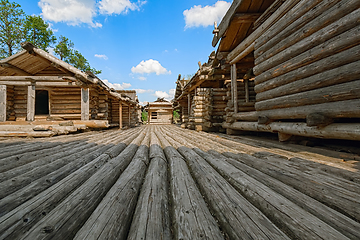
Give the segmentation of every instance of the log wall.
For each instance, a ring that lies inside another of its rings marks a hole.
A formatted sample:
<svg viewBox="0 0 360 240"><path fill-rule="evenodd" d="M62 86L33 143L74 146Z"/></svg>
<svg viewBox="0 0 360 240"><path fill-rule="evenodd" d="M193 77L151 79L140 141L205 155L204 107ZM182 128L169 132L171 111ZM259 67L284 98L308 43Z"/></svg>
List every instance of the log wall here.
<svg viewBox="0 0 360 240"><path fill-rule="evenodd" d="M50 108L50 113L51 117L59 117L65 120L68 119L77 120L81 120L81 92L79 87L70 88L68 87L57 87L55 88L50 88L49 94ZM91 97L91 94L94 94L94 92L90 90L90 111L91 117L93 114L92 109L94 109L94 101Z"/></svg>
<svg viewBox="0 0 360 240"><path fill-rule="evenodd" d="M14 90L14 86L7 86L6 89L7 98L6 109L6 120L9 121L14 121L15 119L15 114L14 103L15 97Z"/></svg>
<svg viewBox="0 0 360 240"><path fill-rule="evenodd" d="M14 89L14 108L15 116L17 120L25 120L27 112L27 86L15 86Z"/></svg>
<svg viewBox="0 0 360 240"><path fill-rule="evenodd" d="M332 103L334 112L344 111L340 108L335 108L335 105L342 102L346 105L346 101L360 99L360 24L360 2L355 0L323 1L317 4L316 8L311 9L305 14L300 14L301 8L294 12L295 21L287 25L282 24L288 19L282 19L274 24L271 39L266 35L261 36L255 43L255 63L254 72L256 76L255 80L256 102L255 107L259 114L265 113L274 119L273 111L277 112L281 111L285 114L277 114L276 119L287 118L285 112L297 108L306 106L306 112L293 118L303 119L312 114L321 111L317 106L326 103ZM355 107L346 114L346 118L360 118L359 112ZM337 116L341 119L341 113Z"/></svg>
<svg viewBox="0 0 360 240"><path fill-rule="evenodd" d="M340 123L342 128L359 122L360 116L359 102L360 98L360 2L356 0L326 0L322 1L312 0L301 0L286 13L284 17L270 23L271 26L267 32L257 38L254 45L255 66L253 70L255 77L254 93L256 96L255 111L241 111L239 106L238 113L228 115L227 121L223 126L230 129L246 131L264 131L279 132L279 137L283 134L327 138L350 139L355 140L360 138L348 136L348 132L341 133L336 130ZM356 135L356 128L351 131ZM238 81L238 91L241 88ZM302 129L296 128L300 124ZM316 134L310 135L313 130ZM249 93L253 92L249 88ZM234 106L229 104L229 108Z"/></svg>

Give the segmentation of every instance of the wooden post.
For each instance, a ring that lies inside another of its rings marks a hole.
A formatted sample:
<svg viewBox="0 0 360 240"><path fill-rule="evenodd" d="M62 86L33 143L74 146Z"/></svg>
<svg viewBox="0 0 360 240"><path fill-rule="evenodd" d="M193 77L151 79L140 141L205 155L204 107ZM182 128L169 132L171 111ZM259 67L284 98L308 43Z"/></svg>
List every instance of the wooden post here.
<svg viewBox="0 0 360 240"><path fill-rule="evenodd" d="M120 100L119 103L119 127L121 130L123 126L122 117L122 104Z"/></svg>
<svg viewBox="0 0 360 240"><path fill-rule="evenodd" d="M248 102L250 101L249 96L249 79L244 79L245 94L245 101Z"/></svg>
<svg viewBox="0 0 360 240"><path fill-rule="evenodd" d="M189 119L191 112L191 96L192 95L188 94L188 119Z"/></svg>
<svg viewBox="0 0 360 240"><path fill-rule="evenodd" d="M237 87L237 73L236 64L232 64L231 67L231 82L232 90L231 88L233 103L234 109L234 113L237 113L238 111L238 104Z"/></svg>
<svg viewBox="0 0 360 240"><path fill-rule="evenodd" d="M128 114L129 128L131 125L131 112L130 114L131 109L131 105L129 103L128 110Z"/></svg>
<svg viewBox="0 0 360 240"><path fill-rule="evenodd" d="M6 120L6 116L7 100L7 90L6 85L0 85L0 122L5 122Z"/></svg>
<svg viewBox="0 0 360 240"><path fill-rule="evenodd" d="M89 120L89 98L90 96L89 92L89 88L81 88L81 120L84 121Z"/></svg>
<svg viewBox="0 0 360 240"><path fill-rule="evenodd" d="M35 113L35 85L30 85L29 87L28 85L27 102L27 121L34 121Z"/></svg>

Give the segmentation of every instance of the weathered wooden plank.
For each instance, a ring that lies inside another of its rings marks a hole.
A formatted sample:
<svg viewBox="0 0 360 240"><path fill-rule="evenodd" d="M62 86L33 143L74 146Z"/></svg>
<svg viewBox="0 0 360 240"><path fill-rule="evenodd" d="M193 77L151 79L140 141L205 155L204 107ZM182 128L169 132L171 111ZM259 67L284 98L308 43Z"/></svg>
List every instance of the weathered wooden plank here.
<svg viewBox="0 0 360 240"><path fill-rule="evenodd" d="M85 223L77 233L73 239L126 239L129 229L133 212L134 212L138 195L146 169L149 163L149 133L147 133L126 170L114 184Z"/></svg>
<svg viewBox="0 0 360 240"><path fill-rule="evenodd" d="M164 137L160 131L157 131L156 133L162 145L165 154L169 162L170 170L170 194L172 205L173 226L174 236L177 239L224 239L216 222L206 205L195 182L191 176L188 168L183 158L180 154Z"/></svg>
<svg viewBox="0 0 360 240"><path fill-rule="evenodd" d="M6 85L0 85L0 122L5 122L6 120L7 112L6 114L7 106L7 89Z"/></svg>
<svg viewBox="0 0 360 240"><path fill-rule="evenodd" d="M128 237L127 239L171 239L169 200L168 191L169 193L168 174L168 163L160 143L158 139L152 130L150 146L150 164L141 191L136 209L134 215Z"/></svg>
<svg viewBox="0 0 360 240"><path fill-rule="evenodd" d="M92 213L93 211L116 181L131 161L144 137L144 136L141 132L132 143L125 148L119 155L110 160L84 183L70 194L47 215L40 220L39 222L23 235L23 238L34 239L57 239L72 238ZM77 221L72 221L72 216L77 216ZM89 194L90 191L93 194Z"/></svg>
<svg viewBox="0 0 360 240"><path fill-rule="evenodd" d="M222 228L231 239L251 239L255 237L266 239L288 239L288 237L282 232L268 219L257 209L243 197L218 173L202 158L192 150L186 147L186 141L177 138L177 141L181 141L180 143L168 138L167 138L173 146L174 145L187 161L190 168L203 194L218 220Z"/></svg>
<svg viewBox="0 0 360 240"><path fill-rule="evenodd" d="M26 202L6 215L0 218L0 234L1 238L7 237L11 239L17 238L29 229L54 208L69 194L84 182L106 163L109 159L114 157L124 150L127 145L135 138L134 134L129 132L130 135L126 134L121 143L112 147L100 156L78 170L68 176L56 184L47 189L30 200ZM21 209L20 213L17 209Z"/></svg>
<svg viewBox="0 0 360 240"><path fill-rule="evenodd" d="M35 113L35 86L33 85L27 87L28 92L27 93L27 108L26 117L27 121L34 121Z"/></svg>
<svg viewBox="0 0 360 240"><path fill-rule="evenodd" d="M89 120L90 114L89 116L89 111L90 95L89 88L81 88L81 120L85 121L88 120Z"/></svg>

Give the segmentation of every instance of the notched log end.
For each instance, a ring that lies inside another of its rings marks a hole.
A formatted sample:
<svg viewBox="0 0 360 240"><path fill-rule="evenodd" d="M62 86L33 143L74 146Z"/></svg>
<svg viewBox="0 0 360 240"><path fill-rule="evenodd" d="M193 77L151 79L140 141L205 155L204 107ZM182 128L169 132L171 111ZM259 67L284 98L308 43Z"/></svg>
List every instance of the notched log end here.
<svg viewBox="0 0 360 240"><path fill-rule="evenodd" d="M33 49L36 47L31 43L29 42L23 42L20 44L22 48L26 50L29 54L35 54Z"/></svg>
<svg viewBox="0 0 360 240"><path fill-rule="evenodd" d="M307 126L311 127L315 126L318 127L324 127L332 123L333 123L333 119L332 119L321 113L311 113L306 116L306 122Z"/></svg>

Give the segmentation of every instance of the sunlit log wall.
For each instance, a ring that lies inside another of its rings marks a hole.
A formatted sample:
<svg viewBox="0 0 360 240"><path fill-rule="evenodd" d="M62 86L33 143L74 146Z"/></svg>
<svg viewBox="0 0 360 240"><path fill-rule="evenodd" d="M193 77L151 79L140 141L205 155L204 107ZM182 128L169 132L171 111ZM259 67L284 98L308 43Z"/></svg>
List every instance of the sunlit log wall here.
<svg viewBox="0 0 360 240"><path fill-rule="evenodd" d="M302 127L290 127L288 132L284 127L286 133L308 136L306 128L311 127L322 128L334 122L338 124L358 124L360 117L360 21L360 2L356 0L337 0L333 1L301 1L291 9L281 18L272 24L269 30L255 41L255 66L252 70L256 76L255 81L256 102L255 106L256 112L243 113L240 111L232 116L237 120L244 121L244 126L250 122L258 121L258 124L268 124L275 121L284 121L298 123L307 123ZM338 138L360 140L360 137L346 137L347 132L338 133ZM253 128L262 131L276 131L269 125L266 129L257 127ZM319 133L317 137L326 137L327 134ZM237 129L243 130L239 121ZM356 129L360 128L356 125Z"/></svg>

